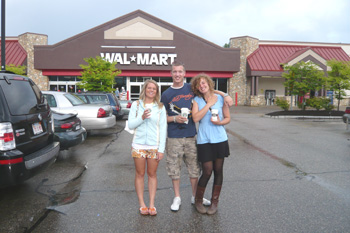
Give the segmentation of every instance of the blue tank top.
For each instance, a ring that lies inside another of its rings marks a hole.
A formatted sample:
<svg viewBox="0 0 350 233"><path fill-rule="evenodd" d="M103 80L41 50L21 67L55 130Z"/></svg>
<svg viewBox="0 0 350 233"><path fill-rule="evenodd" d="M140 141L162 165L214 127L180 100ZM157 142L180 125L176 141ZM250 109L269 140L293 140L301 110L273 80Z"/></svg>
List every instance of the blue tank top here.
<svg viewBox="0 0 350 233"><path fill-rule="evenodd" d="M209 109L208 111L204 117L199 121L199 125L197 139L197 144L214 143L218 143L226 141L228 139L226 131L224 126L222 125L215 125L210 121L211 119L211 113ZM210 108L214 109L218 109L218 114L221 120L222 118L223 120L223 114L222 110L224 103L224 99L221 95L217 95L218 99L216 103ZM193 100L197 102L199 109L200 111L206 104L205 100L201 97L196 96Z"/></svg>

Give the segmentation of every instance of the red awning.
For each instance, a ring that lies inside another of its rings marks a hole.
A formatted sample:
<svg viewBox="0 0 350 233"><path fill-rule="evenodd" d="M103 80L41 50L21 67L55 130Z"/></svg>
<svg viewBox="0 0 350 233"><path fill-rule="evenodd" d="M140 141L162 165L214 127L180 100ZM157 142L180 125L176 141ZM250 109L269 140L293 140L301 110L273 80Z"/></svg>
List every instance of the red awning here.
<svg viewBox="0 0 350 233"><path fill-rule="evenodd" d="M122 73L118 76L124 76L133 77L137 76L150 77L171 77L170 71L156 71L134 70L136 71L128 70L124 70L126 71L122 71ZM81 71L83 70L42 70L44 76L81 76ZM231 72L203 72L214 78L229 78L233 77L233 73ZM186 77L193 77L200 73L203 73L200 71L186 71Z"/></svg>

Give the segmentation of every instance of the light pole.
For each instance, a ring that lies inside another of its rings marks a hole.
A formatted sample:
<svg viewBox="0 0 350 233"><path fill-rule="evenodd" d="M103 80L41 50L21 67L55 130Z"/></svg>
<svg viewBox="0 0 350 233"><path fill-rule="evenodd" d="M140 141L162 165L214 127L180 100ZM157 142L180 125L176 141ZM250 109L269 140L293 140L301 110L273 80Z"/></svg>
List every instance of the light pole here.
<svg viewBox="0 0 350 233"><path fill-rule="evenodd" d="M6 37L5 32L5 0L1 0L1 69L2 71L6 70L5 52L5 41Z"/></svg>

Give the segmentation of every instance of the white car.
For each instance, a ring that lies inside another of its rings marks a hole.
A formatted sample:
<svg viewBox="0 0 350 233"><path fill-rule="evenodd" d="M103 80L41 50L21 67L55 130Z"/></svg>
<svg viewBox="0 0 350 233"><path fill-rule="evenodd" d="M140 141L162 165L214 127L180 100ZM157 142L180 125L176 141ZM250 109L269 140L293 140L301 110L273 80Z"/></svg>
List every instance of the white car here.
<svg viewBox="0 0 350 233"><path fill-rule="evenodd" d="M112 127L116 124L116 120L112 109L110 105L92 104L87 104L83 101L77 97L69 93L64 92L50 91L41 91L45 97L51 109L57 112L62 113L72 113L76 114L81 121L82 125L86 130L103 129Z"/></svg>

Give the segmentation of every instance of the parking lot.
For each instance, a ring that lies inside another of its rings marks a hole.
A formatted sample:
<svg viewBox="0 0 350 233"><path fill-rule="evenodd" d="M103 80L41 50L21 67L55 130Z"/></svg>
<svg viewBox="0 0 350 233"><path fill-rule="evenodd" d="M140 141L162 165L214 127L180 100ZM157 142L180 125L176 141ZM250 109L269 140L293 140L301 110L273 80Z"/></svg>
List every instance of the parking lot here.
<svg viewBox="0 0 350 233"><path fill-rule="evenodd" d="M219 212L213 216L199 215L190 203L191 190L186 169L182 171L181 189L182 205L178 212L171 212L170 207L173 197L171 181L165 171L165 160L161 161L158 173L158 189L156 199L157 217L139 215L137 198L134 188L134 166L130 154L132 136L123 130L124 120L118 121L114 128L92 132L83 144L61 153L57 162L47 170L20 186L1 190L0 199L0 232L168 232L350 232L350 141L350 131L346 131L343 121L321 121L317 120L303 121L292 119L278 119L263 117L265 113L279 108L232 107L232 122L226 127L229 137L231 156L225 160L223 189L219 204ZM211 198L208 190L204 196ZM213 184L210 180L208 187Z"/></svg>

